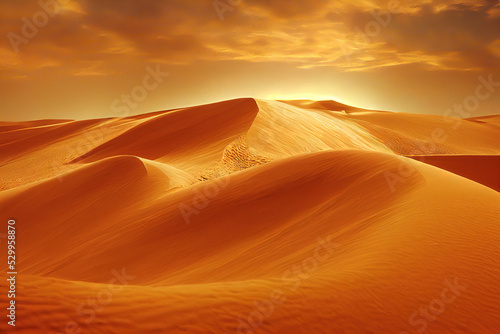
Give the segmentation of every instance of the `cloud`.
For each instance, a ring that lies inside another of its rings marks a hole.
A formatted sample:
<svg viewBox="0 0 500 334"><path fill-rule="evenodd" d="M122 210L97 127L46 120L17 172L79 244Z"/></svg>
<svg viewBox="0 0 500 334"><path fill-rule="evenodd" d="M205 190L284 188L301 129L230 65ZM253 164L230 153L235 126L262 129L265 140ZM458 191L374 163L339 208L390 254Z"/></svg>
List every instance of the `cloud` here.
<svg viewBox="0 0 500 334"><path fill-rule="evenodd" d="M477 7L466 4L454 4L447 9L436 12L430 11L424 7L415 15L407 14L395 15L393 21L381 36L384 41L394 46L400 51L409 51L420 50L430 53L455 51L460 52L484 47L500 37L500 18L493 18L489 16L488 11L491 7L487 5Z"/></svg>
<svg viewBox="0 0 500 334"><path fill-rule="evenodd" d="M286 1L278 0L243 0L247 6L256 6L266 10L276 17L286 19L311 16L316 14L328 6L329 2L328 0L312 0L308 1L298 0L290 0Z"/></svg>
<svg viewBox="0 0 500 334"><path fill-rule="evenodd" d="M401 65L411 63L427 64L429 68L461 70L498 68L498 41L500 37L500 6L497 0L468 2L452 0L418 1L401 1L398 13L392 14L389 25L380 27L380 33L366 37L366 23L375 22L374 11L385 10L390 1L366 0L357 2L318 0L305 1L299 0L280 1L276 0L243 0L230 11L225 13L225 21L220 21L211 1L181 0L158 1L154 0L73 0L69 6L50 20L28 44L19 46L21 51L16 55L4 47L0 66L20 69L23 74L44 66L53 66L71 73L89 73L93 75L112 72L115 67L141 62L161 62L175 64L187 64L204 60L213 61L242 60L250 62L272 61L294 63L301 68L328 66L344 71L362 71L380 67ZM37 2L24 0L0 2L1 35L6 36L10 31L21 35L22 17L30 18L41 9Z"/></svg>
<svg viewBox="0 0 500 334"><path fill-rule="evenodd" d="M358 55L364 56L367 50L373 53L381 54L385 51L394 52L402 59L408 55L417 53L421 55L420 62L425 62L429 60L428 64L442 69L467 70L488 70L498 68L498 56L488 48L491 43L500 38L500 17L492 14L498 9L498 0L471 4L467 3L458 3L451 1L435 1L430 3L413 6L414 10L392 14L389 21L387 14L377 11L356 10L340 15L331 13L326 17L331 21L337 21L341 19L349 26L352 32L348 37L351 47L355 48ZM375 22L380 22L378 31L373 28ZM378 43L374 51L370 48ZM381 17L381 21L377 21L376 16Z"/></svg>

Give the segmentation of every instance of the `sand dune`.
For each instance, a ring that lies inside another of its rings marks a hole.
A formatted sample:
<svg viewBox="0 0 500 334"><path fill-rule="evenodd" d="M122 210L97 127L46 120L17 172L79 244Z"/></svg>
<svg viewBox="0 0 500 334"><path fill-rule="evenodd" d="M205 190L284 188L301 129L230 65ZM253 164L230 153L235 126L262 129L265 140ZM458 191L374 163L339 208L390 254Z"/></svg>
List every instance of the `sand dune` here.
<svg viewBox="0 0 500 334"><path fill-rule="evenodd" d="M375 137L379 139L393 151L398 154L411 155L456 154L468 155L500 154L499 128L489 124L470 121L456 118L428 115L392 113L367 112L363 113L350 115L353 121L368 128Z"/></svg>
<svg viewBox="0 0 500 334"><path fill-rule="evenodd" d="M51 120L48 119L44 120L27 121L21 122L10 122L0 121L0 132L3 132L16 130L26 128L38 127L43 126L63 123L68 122L70 122L70 120Z"/></svg>
<svg viewBox="0 0 500 334"><path fill-rule="evenodd" d="M500 212L498 178L499 129L492 122L364 110L330 101L277 101L238 99L219 103L124 118L56 123L1 124L2 153L0 207L4 219L16 218L18 243L18 320L15 331L1 321L0 330L7 333L308 333L495 333L500 326L498 281L500 274ZM0 261L8 261L2 251Z"/></svg>
<svg viewBox="0 0 500 334"><path fill-rule="evenodd" d="M76 134L87 131L93 126L102 122L99 120L88 120L90 121L71 122L67 122L60 124L39 126L26 128L10 131L0 133L1 149L0 161L5 162L26 154L32 151L36 151L49 145L65 139Z"/></svg>
<svg viewBox="0 0 500 334"><path fill-rule="evenodd" d="M493 124L499 126L500 126L500 115L492 115L488 116L478 117L469 118L466 120L472 121L486 123Z"/></svg>
<svg viewBox="0 0 500 334"><path fill-rule="evenodd" d="M249 127L258 111L257 105L253 99L240 99L209 105L176 110L155 116L115 138L99 146L81 157L84 161L93 160L122 153L133 154L151 159L156 159L167 156L177 157L189 154L200 154L225 146Z"/></svg>
<svg viewBox="0 0 500 334"><path fill-rule="evenodd" d="M347 105L336 101L328 100L319 101L309 100L281 100L278 102L283 102L291 105L307 109L315 109L335 111L346 113L357 111L366 111L366 109L359 108Z"/></svg>
<svg viewBox="0 0 500 334"><path fill-rule="evenodd" d="M412 158L443 169L477 182L500 192L500 155L474 155L470 156L460 155L429 155L427 156L409 156Z"/></svg>

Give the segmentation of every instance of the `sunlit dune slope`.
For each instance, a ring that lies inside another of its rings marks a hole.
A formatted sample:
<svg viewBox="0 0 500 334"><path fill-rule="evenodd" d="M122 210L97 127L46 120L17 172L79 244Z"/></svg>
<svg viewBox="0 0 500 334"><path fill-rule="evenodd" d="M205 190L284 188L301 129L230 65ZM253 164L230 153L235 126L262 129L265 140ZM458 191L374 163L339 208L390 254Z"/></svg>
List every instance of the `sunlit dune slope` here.
<svg viewBox="0 0 500 334"><path fill-rule="evenodd" d="M42 126L58 124L68 122L70 122L70 120L51 120L48 119L44 120L29 121L19 122L10 122L0 121L0 132L3 132L16 130L25 128L38 127Z"/></svg>
<svg viewBox="0 0 500 334"><path fill-rule="evenodd" d="M252 126L247 133L245 139L249 147L259 155L275 159L293 155L332 149L361 149L387 152L391 152L382 142L370 134L367 129L354 123L345 115L332 113L328 114L320 113L277 101L268 101L258 100L259 112Z"/></svg>
<svg viewBox="0 0 500 334"><path fill-rule="evenodd" d="M128 117L90 121L76 121L0 133L1 161L1 189L7 189L60 175L76 168L80 164L118 155L131 155L162 162L190 174L199 180L211 179L289 156L327 150L358 149L410 155L447 154L499 154L500 133L497 127L486 123L433 116L380 112L353 112L349 114L323 109L306 109L287 103L246 98L227 101L213 104ZM328 100L320 102L327 105Z"/></svg>
<svg viewBox="0 0 500 334"><path fill-rule="evenodd" d="M500 130L497 126L486 123L475 122L464 119L431 115L425 115L398 113L362 112L358 114L354 113L350 115L353 121L366 127L375 137L379 139L395 153L408 155L439 154L500 154Z"/></svg>
<svg viewBox="0 0 500 334"><path fill-rule="evenodd" d="M464 119L454 117L375 111L353 107L333 101L319 101L299 100L297 101L282 101L292 105L321 112L322 115L328 114L366 128L372 136L396 153L409 155L436 154L500 154L500 142L499 115L495 115ZM327 113L332 110L335 113Z"/></svg>
<svg viewBox="0 0 500 334"><path fill-rule="evenodd" d="M108 119L87 121L72 121L59 125L30 128L0 133L1 145L4 149L0 151L0 189L4 190L55 177L59 177L63 174L78 167L78 164L71 164L72 161L78 158L83 154L144 121L125 118Z"/></svg>
<svg viewBox="0 0 500 334"><path fill-rule="evenodd" d="M87 120L89 121L70 122L66 122L58 124L24 128L16 130L4 132L0 132L0 162L4 163L31 152L35 151L35 155L40 150L54 143L57 143L68 138L90 130L90 129L103 121L99 120Z"/></svg>
<svg viewBox="0 0 500 334"><path fill-rule="evenodd" d="M165 156L174 159L180 156L192 154L200 155L209 154L215 150L221 150L250 126L258 111L257 105L253 99L240 99L198 107L176 110L156 116L129 130L117 137L103 144L81 157L85 161L92 161L100 158L122 153L140 156L151 159L157 159Z"/></svg>
<svg viewBox="0 0 500 334"><path fill-rule="evenodd" d="M0 333L32 334L73 332L122 334L173 333L365 334L369 333L494 334L500 326L500 217L500 195L498 191L499 128L490 121L362 110L331 101L268 101L247 98L129 117L82 121L58 121L0 124L0 211L4 220L16 219L18 278L16 330L0 321ZM0 306L5 310L6 294L0 294ZM0 262L7 263L6 252L0 252ZM2 292L7 288L5 279L0 281Z"/></svg>

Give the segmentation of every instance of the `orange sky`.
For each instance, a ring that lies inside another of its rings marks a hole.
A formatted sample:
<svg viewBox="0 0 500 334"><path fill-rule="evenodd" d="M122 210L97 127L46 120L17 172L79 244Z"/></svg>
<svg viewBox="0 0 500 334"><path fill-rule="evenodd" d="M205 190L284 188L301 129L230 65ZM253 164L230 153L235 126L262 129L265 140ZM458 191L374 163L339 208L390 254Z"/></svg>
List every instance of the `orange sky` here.
<svg viewBox="0 0 500 334"><path fill-rule="evenodd" d="M456 104L462 104L476 94L476 87L482 83L480 77L500 83L500 5L498 0L478 1L437 0L431 1L361 0L357 1L297 0L216 0L217 10L213 0L58 0L2 0L0 4L0 119L6 121L52 118L79 119L126 115L198 104L237 97L334 99L345 103L368 108L442 115ZM483 87L480 103L469 108L471 116L500 113L500 84ZM157 74L158 81L149 73L156 71L169 74Z"/></svg>

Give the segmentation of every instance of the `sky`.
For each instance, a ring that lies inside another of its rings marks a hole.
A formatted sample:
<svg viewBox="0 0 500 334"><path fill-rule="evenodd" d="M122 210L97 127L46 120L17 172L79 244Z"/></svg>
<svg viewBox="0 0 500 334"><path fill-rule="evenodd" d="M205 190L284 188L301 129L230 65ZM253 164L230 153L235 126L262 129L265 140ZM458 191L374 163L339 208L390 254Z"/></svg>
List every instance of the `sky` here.
<svg viewBox="0 0 500 334"><path fill-rule="evenodd" d="M270 99L331 99L359 107L404 112L471 117L500 113L500 0L469 1L457 0L396 1L368 0L349 1L307 0L39 0L0 0L0 121L18 121L40 119L82 119L133 115L243 97Z"/></svg>

